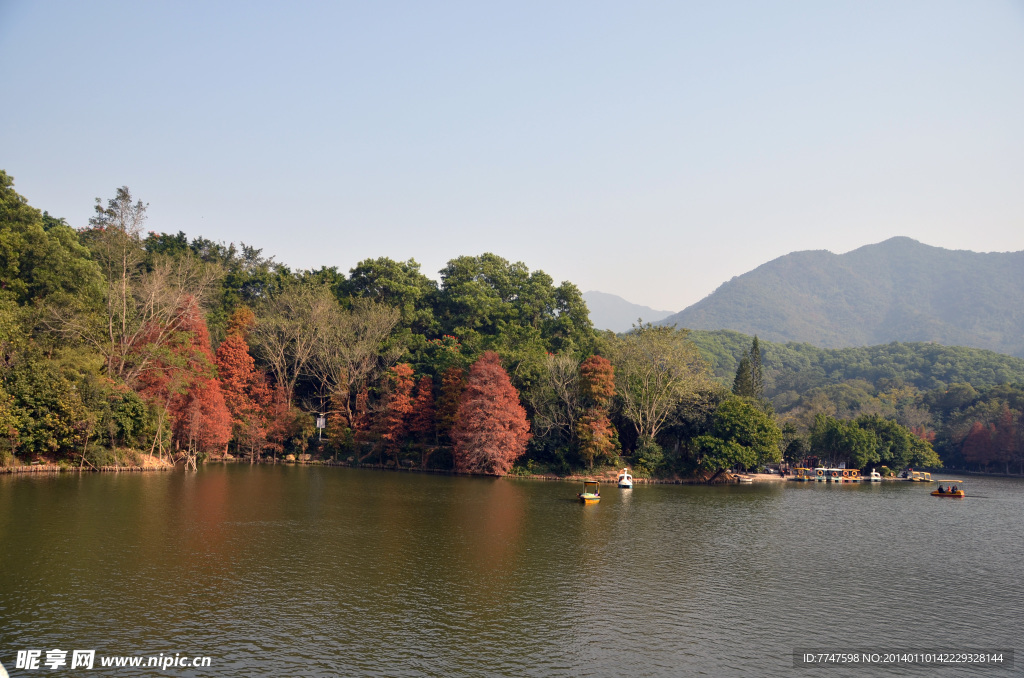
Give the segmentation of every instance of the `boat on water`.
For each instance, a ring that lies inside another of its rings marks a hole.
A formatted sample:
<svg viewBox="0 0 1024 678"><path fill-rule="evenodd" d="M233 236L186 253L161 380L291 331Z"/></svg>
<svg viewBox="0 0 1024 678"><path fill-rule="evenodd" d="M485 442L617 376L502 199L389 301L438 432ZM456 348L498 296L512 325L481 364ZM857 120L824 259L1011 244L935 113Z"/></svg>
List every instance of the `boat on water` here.
<svg viewBox="0 0 1024 678"><path fill-rule="evenodd" d="M963 480L941 480L938 489L931 492L932 496L955 498L964 498L966 495L962 488ZM943 485L943 483L948 483L948 485Z"/></svg>
<svg viewBox="0 0 1024 678"><path fill-rule="evenodd" d="M815 471L809 468L801 467L794 468L793 474L790 479L797 482L811 482L816 480L817 478Z"/></svg>
<svg viewBox="0 0 1024 678"><path fill-rule="evenodd" d="M628 468L624 468L619 473L617 477L617 487L624 489L632 489L633 485L633 478Z"/></svg>
<svg viewBox="0 0 1024 678"><path fill-rule="evenodd" d="M913 482L934 482L929 472L925 472L915 471L908 469L903 475L906 481Z"/></svg>
<svg viewBox="0 0 1024 678"><path fill-rule="evenodd" d="M860 482L862 478L858 469L848 469L840 467L827 468L821 467L815 468L815 479L819 481L841 483L856 482Z"/></svg>
<svg viewBox="0 0 1024 678"><path fill-rule="evenodd" d="M600 502L599 481L584 481L584 491L577 495L580 501L585 504L592 504Z"/></svg>
<svg viewBox="0 0 1024 678"><path fill-rule="evenodd" d="M881 474L876 470L872 469L870 473L862 479L868 482L881 482L882 478Z"/></svg>

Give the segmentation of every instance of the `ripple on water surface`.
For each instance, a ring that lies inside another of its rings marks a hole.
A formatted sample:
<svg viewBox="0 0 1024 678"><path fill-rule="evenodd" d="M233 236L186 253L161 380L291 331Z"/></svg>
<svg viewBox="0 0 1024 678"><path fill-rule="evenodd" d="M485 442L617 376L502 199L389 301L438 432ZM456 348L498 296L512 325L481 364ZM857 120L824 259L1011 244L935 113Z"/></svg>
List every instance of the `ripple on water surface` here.
<svg viewBox="0 0 1024 678"><path fill-rule="evenodd" d="M599 505L579 505L574 484L386 473L346 469L211 466L196 474L130 474L38 479L0 477L0 656L7 666L17 648L95 648L99 654L209 654L214 666L194 675L548 676L557 675L791 675L793 649L1011 649L1020 634L1023 483L1015 480L971 479L972 499L943 503L915 484L844 486L789 484L717 487L640 486L628 493L607 486Z"/></svg>

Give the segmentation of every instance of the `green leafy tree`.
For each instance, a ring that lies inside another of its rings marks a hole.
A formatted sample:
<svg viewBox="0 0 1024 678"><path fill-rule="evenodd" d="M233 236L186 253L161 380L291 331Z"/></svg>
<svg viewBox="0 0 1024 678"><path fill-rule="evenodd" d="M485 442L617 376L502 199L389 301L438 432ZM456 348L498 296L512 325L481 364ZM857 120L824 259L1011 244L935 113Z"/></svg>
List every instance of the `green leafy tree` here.
<svg viewBox="0 0 1024 678"><path fill-rule="evenodd" d="M782 432L772 418L748 399L732 397L721 402L713 415L709 432L695 439L694 443L700 468L714 472L729 468L741 467L747 469L755 469L767 464L782 461L779 446L782 439Z"/></svg>
<svg viewBox="0 0 1024 678"><path fill-rule="evenodd" d="M8 296L21 306L44 300L51 304L91 309L99 302L101 293L99 269L91 259L88 249L79 243L77 233L62 220L54 219L30 206L25 199L14 191L12 178L0 169L0 293Z"/></svg>
<svg viewBox="0 0 1024 678"><path fill-rule="evenodd" d="M709 376L704 362L698 350L688 339L688 331L667 327L655 327L648 324L634 327L627 335L610 340L609 354L615 369L615 383L623 415L635 428L638 439L655 440L659 432L674 416L683 401L709 386Z"/></svg>
<svg viewBox="0 0 1024 678"><path fill-rule="evenodd" d="M536 347L533 352L565 352L588 353L595 341L586 306L578 289L569 282L555 287L550 276L542 271L531 272L522 262L512 263L496 255L487 253L476 257L464 256L451 260L441 272L441 288L435 313L443 332L459 337L471 356L483 350L528 344ZM510 363L523 361L509 356Z"/></svg>
<svg viewBox="0 0 1024 678"><path fill-rule="evenodd" d="M863 415L854 420L858 427L873 434L876 448L872 456L876 456L878 462L894 469L903 469L909 466L934 468L941 466L941 462L929 443L915 436L905 427L894 421L886 419L878 415Z"/></svg>
<svg viewBox="0 0 1024 678"><path fill-rule="evenodd" d="M810 435L811 451L831 467L845 462L850 468L866 468L869 464L880 464L879 443L873 431L861 429L854 421L838 419L819 413L815 418L814 425Z"/></svg>
<svg viewBox="0 0 1024 678"><path fill-rule="evenodd" d="M420 264L413 259L403 262L398 262L385 257L375 259L365 259L350 271L350 276L342 285L342 291L350 297L368 299L380 304L398 309L400 315L399 325L414 334L425 337L436 334L433 306L438 290L438 284L420 272Z"/></svg>

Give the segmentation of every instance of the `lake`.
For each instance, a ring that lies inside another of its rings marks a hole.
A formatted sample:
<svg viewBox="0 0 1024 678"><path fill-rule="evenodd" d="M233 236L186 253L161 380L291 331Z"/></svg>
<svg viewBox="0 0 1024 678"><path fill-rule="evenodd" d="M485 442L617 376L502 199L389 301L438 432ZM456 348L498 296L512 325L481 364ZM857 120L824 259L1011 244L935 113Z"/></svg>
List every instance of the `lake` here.
<svg viewBox="0 0 1024 678"><path fill-rule="evenodd" d="M604 485L601 503L586 507L575 501L578 483L448 476L341 468L212 464L195 473L62 474L44 477L0 476L0 660L11 675L344 676L794 675L932 675L937 670L928 666L795 668L794 653L1012 651L1024 635L1024 480L968 477L966 500L930 497L934 485L901 482L855 485L769 483L741 486L639 486L630 492ZM14 669L18 650L53 651L96 650L94 670ZM209 657L207 667L102 668L100 657ZM943 675L1011 675L1008 654L1002 665L940 669Z"/></svg>

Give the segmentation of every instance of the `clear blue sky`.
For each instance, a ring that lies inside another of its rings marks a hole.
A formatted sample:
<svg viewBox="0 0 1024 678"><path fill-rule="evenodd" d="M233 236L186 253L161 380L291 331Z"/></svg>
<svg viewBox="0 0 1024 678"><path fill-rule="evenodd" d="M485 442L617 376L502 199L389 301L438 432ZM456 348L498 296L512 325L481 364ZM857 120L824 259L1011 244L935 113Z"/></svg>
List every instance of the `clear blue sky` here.
<svg viewBox="0 0 1024 678"><path fill-rule="evenodd" d="M253 245L293 268L351 267L366 257L415 258L432 278L450 257L491 251L587 289L607 291L651 307L680 311L732 277L793 250L827 249L838 253L901 234L944 248L996 251L1024 250L1024 3L1007 1L607 2L200 2L0 0L0 164L32 204L84 227L96 197L109 198L121 184L149 204L149 229Z"/></svg>

